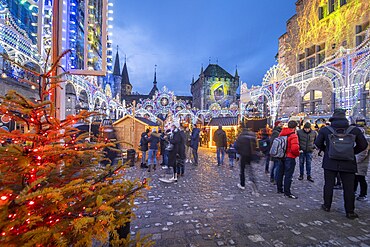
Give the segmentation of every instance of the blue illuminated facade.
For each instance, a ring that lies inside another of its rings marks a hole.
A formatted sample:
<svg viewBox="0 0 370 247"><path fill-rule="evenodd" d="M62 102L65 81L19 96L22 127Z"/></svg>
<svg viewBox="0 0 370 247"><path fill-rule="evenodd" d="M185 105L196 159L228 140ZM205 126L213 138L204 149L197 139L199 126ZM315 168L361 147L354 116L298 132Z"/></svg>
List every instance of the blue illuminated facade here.
<svg viewBox="0 0 370 247"><path fill-rule="evenodd" d="M26 31L27 35L32 41L33 45L37 43L37 33L38 25L37 27L38 19L38 10L37 5L30 4L27 0L0 0L1 5L8 8L11 15L7 21L12 22L21 30Z"/></svg>

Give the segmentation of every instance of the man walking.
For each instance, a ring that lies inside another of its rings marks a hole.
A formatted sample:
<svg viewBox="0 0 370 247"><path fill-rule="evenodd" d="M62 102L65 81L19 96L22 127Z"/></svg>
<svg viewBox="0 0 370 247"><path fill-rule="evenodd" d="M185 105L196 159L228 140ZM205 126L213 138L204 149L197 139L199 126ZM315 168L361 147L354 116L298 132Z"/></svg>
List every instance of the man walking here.
<svg viewBox="0 0 370 247"><path fill-rule="evenodd" d="M193 129L191 135L191 142L190 147L191 145L194 161L194 165L198 165L198 150L200 138L200 129L198 128L197 127L195 123L193 126Z"/></svg>
<svg viewBox="0 0 370 247"><path fill-rule="evenodd" d="M222 165L224 161L225 151L225 150L227 147L227 139L225 131L223 130L221 125L217 128L219 129L215 131L214 135L213 140L216 144L217 150L217 158L218 166Z"/></svg>
<svg viewBox="0 0 370 247"><path fill-rule="evenodd" d="M255 178L252 167L251 162L255 154L256 146L256 138L250 133L249 133L247 129L243 129L242 133L239 135L235 143L235 147L237 151L237 153L241 155L240 164L240 182L237 186L244 191L245 187L245 169L247 169L248 176L250 181L251 181L252 190L252 194L257 195L258 195L256 183Z"/></svg>
<svg viewBox="0 0 370 247"><path fill-rule="evenodd" d="M357 165L355 155L358 154L366 149L368 145L367 141L360 129L354 126L349 126L349 123L346 117L346 113L344 109L336 109L330 119L331 125L321 129L316 139L315 144L320 150L324 151L322 166L324 170L324 191L323 195L324 203L321 208L325 211L329 212L331 207L333 195L333 189L336 177L339 172L342 182L344 194L344 205L347 218L352 219L358 218L358 215L354 212L355 206L354 181L357 170Z"/></svg>
<svg viewBox="0 0 370 247"><path fill-rule="evenodd" d="M296 164L295 158L299 156L299 144L298 137L296 133L297 122L292 120L288 122L288 128L283 128L279 136L287 136L287 143L285 156L279 164L278 170L277 181L277 187L278 193L284 193L285 196L292 199L296 199L299 198L291 193L291 188L292 178ZM282 183L284 178L284 184Z"/></svg>
<svg viewBox="0 0 370 247"><path fill-rule="evenodd" d="M314 181L311 175L311 166L312 158L314 147L314 142L317 136L317 132L311 129L311 124L308 122L306 122L303 127L303 129L299 129L297 132L298 137L299 141L300 153L299 157L300 171L300 175L298 179L299 180L303 180L304 172L304 164L306 161L306 166L307 180L311 182L315 182Z"/></svg>

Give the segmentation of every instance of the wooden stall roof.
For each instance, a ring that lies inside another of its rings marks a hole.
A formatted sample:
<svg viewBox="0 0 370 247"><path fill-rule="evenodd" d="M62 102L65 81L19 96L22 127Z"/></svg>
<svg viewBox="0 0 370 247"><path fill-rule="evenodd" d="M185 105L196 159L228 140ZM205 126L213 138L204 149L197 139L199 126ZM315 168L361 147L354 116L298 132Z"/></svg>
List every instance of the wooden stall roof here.
<svg viewBox="0 0 370 247"><path fill-rule="evenodd" d="M143 117L134 117L130 115L127 115L113 123L113 125L116 125L128 118L134 119L134 120L139 122L145 125L152 126L159 126L158 124L150 120Z"/></svg>
<svg viewBox="0 0 370 247"><path fill-rule="evenodd" d="M208 125L209 126L237 126L239 124L238 119L238 117L215 117L217 118L212 118Z"/></svg>

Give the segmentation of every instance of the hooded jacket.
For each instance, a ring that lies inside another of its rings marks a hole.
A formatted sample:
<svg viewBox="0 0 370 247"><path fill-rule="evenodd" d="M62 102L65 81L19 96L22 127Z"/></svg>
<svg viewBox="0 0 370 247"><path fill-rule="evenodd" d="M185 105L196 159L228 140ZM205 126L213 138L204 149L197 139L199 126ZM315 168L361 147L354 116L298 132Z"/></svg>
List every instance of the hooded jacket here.
<svg viewBox="0 0 370 247"><path fill-rule="evenodd" d="M345 172L352 173L357 173L357 167L356 158L352 161L347 161L330 159L328 154L329 146L330 146L329 135L331 134L330 130L326 127L325 127L320 130L315 142L315 145L322 151L324 151L324 155L322 165L323 168L328 170ZM366 149L368 145L367 141L365 137L359 128L356 127L349 133L355 135L355 142L356 144L354 148L354 153L358 154ZM345 118L331 118L331 127L335 129L335 130L340 129L346 130L349 126L348 120Z"/></svg>
<svg viewBox="0 0 370 247"><path fill-rule="evenodd" d="M145 132L144 131L141 135L140 143L140 147L141 151L148 151L148 134Z"/></svg>
<svg viewBox="0 0 370 247"><path fill-rule="evenodd" d="M288 128L283 128L279 136L288 136L287 140L287 144L286 157L294 159L299 156L299 143L297 134L296 134L294 129Z"/></svg>

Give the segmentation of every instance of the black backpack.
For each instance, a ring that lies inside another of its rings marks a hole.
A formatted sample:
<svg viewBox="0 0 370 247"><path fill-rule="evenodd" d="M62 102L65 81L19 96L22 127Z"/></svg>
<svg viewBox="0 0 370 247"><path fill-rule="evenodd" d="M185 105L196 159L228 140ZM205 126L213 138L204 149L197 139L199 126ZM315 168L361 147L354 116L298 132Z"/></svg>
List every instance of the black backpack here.
<svg viewBox="0 0 370 247"><path fill-rule="evenodd" d="M338 133L338 129L336 130L331 127L332 126L327 126L328 130L332 133L328 135L328 138L330 143L328 149L328 155L330 159L346 161L354 161L355 159L354 149L356 136L352 134L348 134L356 127L352 126L348 128L342 133Z"/></svg>

